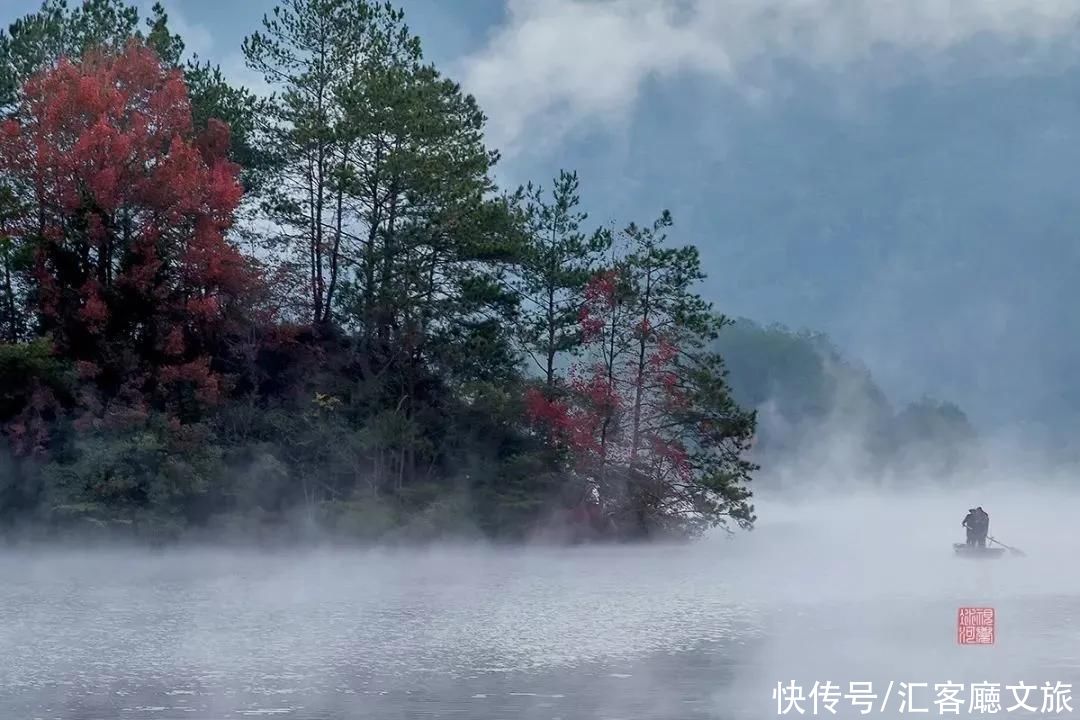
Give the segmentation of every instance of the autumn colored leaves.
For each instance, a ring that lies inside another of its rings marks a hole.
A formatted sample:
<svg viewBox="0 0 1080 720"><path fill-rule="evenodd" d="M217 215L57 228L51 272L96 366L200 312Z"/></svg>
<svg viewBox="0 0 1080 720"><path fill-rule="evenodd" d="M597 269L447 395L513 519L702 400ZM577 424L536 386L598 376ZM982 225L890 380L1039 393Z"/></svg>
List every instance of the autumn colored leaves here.
<svg viewBox="0 0 1080 720"><path fill-rule="evenodd" d="M711 343L724 322L695 291L703 275L696 248L666 243L667 212L651 226L580 233L576 174L562 172L549 201L534 187L501 194L488 175L498 155L483 145L483 116L471 97L426 65L398 10L336 0L328 4L295 3L244 44L247 59L282 91L258 102L205 71L164 60L138 37L73 57L48 58L19 86L0 123L0 249L7 342L0 345L0 373L7 357L29 389L12 400L2 422L16 457L39 453L48 481L28 471L24 502L113 518L116 512L158 513L174 522L203 522L246 493L277 513L301 505L327 514L409 518L441 493L464 493L491 533L523 534L570 488L588 487L590 523L616 535L697 531L730 519L753 521L745 483L754 467L743 458L755 420L733 402ZM240 177L260 177L250 192L269 228L260 232L237 222L245 196ZM215 118L231 99L242 103L232 127ZM278 469L242 486L250 463ZM257 239L262 255L233 245L244 233ZM166 35L163 15L155 20L159 41ZM529 357L542 376L528 375Z"/></svg>
<svg viewBox="0 0 1080 720"><path fill-rule="evenodd" d="M205 133L195 135L186 85L180 71L164 67L153 51L133 40L121 54L91 52L77 62L64 59L30 78L14 114L0 125L0 174L13 186L20 210L5 230L32 248L33 266L26 278L40 330L49 336L57 352L74 362L82 379L102 385L102 399L144 409L148 395L167 402L186 392L208 407L220 397L222 376L214 366L214 354L225 337L238 331L260 280L253 266L226 238L242 196L238 167L227 158L229 130L223 122L211 121ZM92 408L98 398L87 397L88 410Z"/></svg>

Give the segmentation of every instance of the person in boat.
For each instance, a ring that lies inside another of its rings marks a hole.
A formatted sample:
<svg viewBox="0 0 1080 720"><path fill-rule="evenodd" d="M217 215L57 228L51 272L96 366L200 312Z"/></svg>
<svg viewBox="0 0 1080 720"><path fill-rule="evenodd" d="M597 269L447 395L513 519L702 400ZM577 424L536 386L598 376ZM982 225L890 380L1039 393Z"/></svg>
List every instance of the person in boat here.
<svg viewBox="0 0 1080 720"><path fill-rule="evenodd" d="M979 516L975 508L970 508L961 525L966 529L966 544L969 546L974 546L976 541L979 518Z"/></svg>
<svg viewBox="0 0 1080 720"><path fill-rule="evenodd" d="M989 530L989 516L980 506L974 509L977 515L976 532L976 544L980 547L986 547L986 542Z"/></svg>

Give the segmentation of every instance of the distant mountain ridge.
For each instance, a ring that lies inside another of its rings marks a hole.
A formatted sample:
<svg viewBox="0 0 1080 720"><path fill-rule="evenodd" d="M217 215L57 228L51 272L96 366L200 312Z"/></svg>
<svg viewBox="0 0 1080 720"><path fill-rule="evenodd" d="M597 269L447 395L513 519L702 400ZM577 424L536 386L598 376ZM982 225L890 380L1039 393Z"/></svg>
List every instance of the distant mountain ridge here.
<svg viewBox="0 0 1080 720"><path fill-rule="evenodd" d="M977 443L977 435L966 415L956 404L925 397L896 410L866 368L842 355L825 334L808 331L795 331L779 324L763 325L742 317L722 331L714 347L724 358L735 398L743 405L758 411L758 434L754 452L766 478L772 469L797 463L808 471L840 461L852 472L862 476L879 476L892 472L917 471L944 476L953 473Z"/></svg>

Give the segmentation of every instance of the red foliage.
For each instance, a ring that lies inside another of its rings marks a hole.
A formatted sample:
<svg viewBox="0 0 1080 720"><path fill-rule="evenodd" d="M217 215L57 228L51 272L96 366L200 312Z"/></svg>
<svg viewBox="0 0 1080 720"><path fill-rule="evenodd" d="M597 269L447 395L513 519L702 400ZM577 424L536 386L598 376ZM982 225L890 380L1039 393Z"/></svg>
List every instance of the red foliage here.
<svg viewBox="0 0 1080 720"><path fill-rule="evenodd" d="M244 311L260 288L261 278L252 265L226 238L242 196L238 167L228 159L229 128L215 119L201 135L195 134L187 89L180 71L163 67L151 49L134 42L118 55L90 52L78 63L65 60L28 80L16 116L0 125L0 172L13 180L26 200L26 213L15 231L36 242L35 280L41 324L51 333L61 354L78 363L83 377L96 377L110 395L133 376L143 380L134 397L183 381L191 385L201 402L214 403L222 387L210 361L227 337L241 329Z"/></svg>
<svg viewBox="0 0 1080 720"><path fill-rule="evenodd" d="M575 462L582 468L587 467L601 451L600 445L597 441L597 425L602 422L602 417L591 408L580 404L573 404L557 399L550 399L537 389L528 389L525 398L527 418L545 429L558 447L569 449L574 456Z"/></svg>
<svg viewBox="0 0 1080 720"><path fill-rule="evenodd" d="M183 333L180 328L173 328L166 337L165 344L163 349L165 354L171 357L182 356L184 349L184 342Z"/></svg>
<svg viewBox="0 0 1080 720"><path fill-rule="evenodd" d="M585 299L587 304L610 308L615 301L618 284L618 275L616 271L609 270L597 273L590 279L586 285L584 292Z"/></svg>
<svg viewBox="0 0 1080 720"><path fill-rule="evenodd" d="M586 343L594 341L602 334L607 320L607 316L616 304L616 296L618 284L618 276L613 270L595 274L584 287L584 302L579 313L580 328L583 339Z"/></svg>
<svg viewBox="0 0 1080 720"><path fill-rule="evenodd" d="M205 404L210 405L214 404L218 401L221 389L221 380L219 376L211 371L208 358L202 357L187 363L165 366L160 373L160 380L164 386L174 386L181 383L186 383L193 389L197 398Z"/></svg>
<svg viewBox="0 0 1080 720"><path fill-rule="evenodd" d="M57 406L56 399L48 389L36 384L30 394L30 400L22 411L2 428L10 443L13 453L18 456L39 456L45 453L50 436L50 421L47 416Z"/></svg>
<svg viewBox="0 0 1080 720"><path fill-rule="evenodd" d="M80 318L91 333L96 334L102 331L109 316L108 309L103 299L98 283L94 280L87 280L81 289L82 301L82 306L79 312Z"/></svg>
<svg viewBox="0 0 1080 720"><path fill-rule="evenodd" d="M689 400L679 382L678 362L680 350L674 339L658 331L655 319L647 317L612 317L611 312L617 301L618 278L610 272L597 275L586 287L580 323L586 353L584 359L570 371L566 388L569 392L566 400L549 400L537 390L530 391L525 401L529 419L545 427L555 441L572 452L579 469L595 474L604 463L632 463L652 474L655 479L688 479L691 472L690 458L671 415L688 406ZM611 356L611 343L632 343L630 350ZM644 361L637 349L640 342L645 342Z"/></svg>
<svg viewBox="0 0 1080 720"><path fill-rule="evenodd" d="M538 388L528 388L524 397L526 415L530 420L548 425L557 431L562 431L567 427L568 419L565 406L557 401L549 400Z"/></svg>

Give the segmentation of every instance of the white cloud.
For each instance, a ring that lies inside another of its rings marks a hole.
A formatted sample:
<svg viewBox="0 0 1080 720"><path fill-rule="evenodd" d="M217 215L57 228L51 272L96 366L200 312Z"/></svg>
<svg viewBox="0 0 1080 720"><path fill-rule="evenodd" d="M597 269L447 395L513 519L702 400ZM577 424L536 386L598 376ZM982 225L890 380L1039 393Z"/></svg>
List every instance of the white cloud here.
<svg viewBox="0 0 1080 720"><path fill-rule="evenodd" d="M494 144L510 154L525 137L554 139L585 121L616 122L632 109L645 81L681 73L701 73L739 87L750 64L766 58L786 58L829 69L845 68L866 59L877 46L889 45L927 54L943 51L983 33L1021 40L1045 40L1070 34L1080 14L1080 3L1073 0L509 0L507 21L496 29L485 46L462 61L459 71L466 89L475 94L490 118L489 135Z"/></svg>

